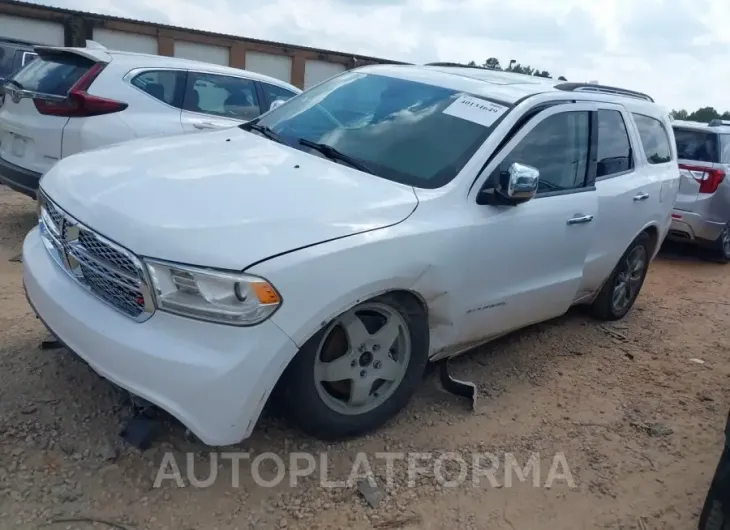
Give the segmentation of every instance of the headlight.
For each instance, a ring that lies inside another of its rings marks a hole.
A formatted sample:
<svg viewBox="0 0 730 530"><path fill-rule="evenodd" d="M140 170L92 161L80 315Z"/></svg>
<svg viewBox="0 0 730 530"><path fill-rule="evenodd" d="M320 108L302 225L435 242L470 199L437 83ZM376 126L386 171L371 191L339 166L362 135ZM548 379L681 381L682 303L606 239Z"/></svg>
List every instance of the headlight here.
<svg viewBox="0 0 730 530"><path fill-rule="evenodd" d="M274 287L265 280L255 276L187 266L152 260L145 260L152 281L157 309L197 319L238 326L252 326L265 320L273 314L281 303L281 299Z"/></svg>

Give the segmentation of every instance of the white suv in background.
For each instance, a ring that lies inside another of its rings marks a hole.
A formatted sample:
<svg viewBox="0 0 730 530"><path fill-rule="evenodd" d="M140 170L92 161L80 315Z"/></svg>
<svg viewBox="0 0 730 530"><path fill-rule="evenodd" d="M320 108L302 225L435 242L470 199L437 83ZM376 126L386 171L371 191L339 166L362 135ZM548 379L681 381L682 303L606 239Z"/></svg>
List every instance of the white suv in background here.
<svg viewBox="0 0 730 530"><path fill-rule="evenodd" d="M234 126L268 111L274 101L288 99L301 92L298 88L270 77L243 70L183 59L108 50L90 40L87 48L66 48L36 47L39 58L26 66L4 84L5 102L0 111L0 183L35 198L40 177L59 160L76 153L141 137L172 135Z"/></svg>
<svg viewBox="0 0 730 530"><path fill-rule="evenodd" d="M330 439L362 434L381 425L405 405L421 381L427 362L451 357L515 329L564 314L573 304L589 304L598 319L622 319L637 298L650 263L668 231L680 177L668 113L643 94L608 87L566 83L477 68L379 65L363 67L332 78L241 126L204 135L145 139L80 154L57 163L41 180L40 224L29 233L23 247L24 282L31 305L53 334L107 379L171 412L204 441L213 445L234 444L249 435L272 391L291 420L311 435Z"/></svg>

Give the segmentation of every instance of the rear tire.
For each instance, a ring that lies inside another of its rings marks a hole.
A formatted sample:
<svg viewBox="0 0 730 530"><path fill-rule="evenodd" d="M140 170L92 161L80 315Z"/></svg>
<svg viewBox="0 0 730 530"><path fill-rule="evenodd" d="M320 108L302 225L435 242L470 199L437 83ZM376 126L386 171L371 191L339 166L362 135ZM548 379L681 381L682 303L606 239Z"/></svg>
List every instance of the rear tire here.
<svg viewBox="0 0 730 530"><path fill-rule="evenodd" d="M603 286L599 294L591 306L591 310L594 317L601 320L610 321L618 320L624 317L632 307L643 285L647 272L652 249L651 238L646 232L642 232L631 244L619 261Z"/></svg>
<svg viewBox="0 0 730 530"><path fill-rule="evenodd" d="M719 263L726 264L730 261L730 223L728 223L723 230L723 231L716 241L712 242L711 248L712 258Z"/></svg>
<svg viewBox="0 0 730 530"><path fill-rule="evenodd" d="M428 361L429 331L426 313L419 303L408 295L387 294L362 303L343 313L307 341L285 371L281 383L280 409L282 413L308 435L323 440L336 440L360 436L380 427L405 407L421 381Z"/></svg>

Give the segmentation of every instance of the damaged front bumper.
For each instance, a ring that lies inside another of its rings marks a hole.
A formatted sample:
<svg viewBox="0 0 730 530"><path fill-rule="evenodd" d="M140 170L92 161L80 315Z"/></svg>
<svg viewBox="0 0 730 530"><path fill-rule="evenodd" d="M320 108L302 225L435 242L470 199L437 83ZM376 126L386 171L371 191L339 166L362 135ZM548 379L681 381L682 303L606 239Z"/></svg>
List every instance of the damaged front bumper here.
<svg viewBox="0 0 730 530"><path fill-rule="evenodd" d="M244 328L202 322L158 311L144 323L138 323L103 303L78 285L50 258L36 227L27 235L23 246L24 282L28 299L41 319L58 340L84 360L99 374L113 383L169 412L206 444L217 446L237 443L249 436L282 368L270 361L274 358L292 358L298 348L276 325L268 321L254 327Z"/></svg>

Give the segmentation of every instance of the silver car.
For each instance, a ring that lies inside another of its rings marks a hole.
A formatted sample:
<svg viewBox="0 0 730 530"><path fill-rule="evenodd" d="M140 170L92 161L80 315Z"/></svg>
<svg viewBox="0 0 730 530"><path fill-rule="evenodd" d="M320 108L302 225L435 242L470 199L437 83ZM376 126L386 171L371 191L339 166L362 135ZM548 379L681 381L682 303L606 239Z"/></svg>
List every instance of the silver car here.
<svg viewBox="0 0 730 530"><path fill-rule="evenodd" d="M673 120L673 126L676 142L681 177L679 190L672 215L672 224L667 238L692 243L709 249L713 257L724 263L730 262L730 181L726 177L730 169L730 122L714 120L708 124L696 122Z"/></svg>

